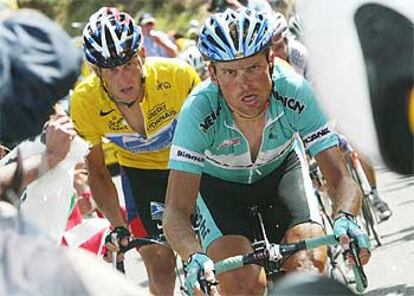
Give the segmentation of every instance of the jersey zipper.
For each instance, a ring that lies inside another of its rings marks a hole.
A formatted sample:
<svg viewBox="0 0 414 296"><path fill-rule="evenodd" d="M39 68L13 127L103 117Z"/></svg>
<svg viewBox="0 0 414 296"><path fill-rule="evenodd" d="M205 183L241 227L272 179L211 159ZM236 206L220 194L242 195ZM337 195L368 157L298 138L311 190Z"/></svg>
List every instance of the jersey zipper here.
<svg viewBox="0 0 414 296"><path fill-rule="evenodd" d="M247 147L249 156L250 164L252 165L249 171L248 184L251 184L253 179L254 173L255 173L260 176L263 174L259 169L256 163L257 160L261 152L263 147L266 130L270 125L281 117L284 113L283 112L280 114L275 118L266 122L262 132L262 137L261 142L256 160L255 162L252 161L251 152L249 143L244 135L240 129L234 124L231 126L227 125L226 121L225 123L224 123L226 127L231 129L235 131L240 134L240 136L244 139L247 144Z"/></svg>

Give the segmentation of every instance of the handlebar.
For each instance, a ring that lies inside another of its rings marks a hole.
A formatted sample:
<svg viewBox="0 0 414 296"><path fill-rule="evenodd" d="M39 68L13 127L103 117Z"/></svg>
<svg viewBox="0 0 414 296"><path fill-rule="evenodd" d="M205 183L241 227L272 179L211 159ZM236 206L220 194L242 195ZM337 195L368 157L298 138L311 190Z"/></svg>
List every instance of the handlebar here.
<svg viewBox="0 0 414 296"><path fill-rule="evenodd" d="M316 237L303 240L296 243L283 244L279 245L274 244L270 245L269 249L266 249L250 253L246 255L241 255L230 257L216 263L215 266L216 273L218 274L236 269L248 264L260 264L260 261L267 260L279 262L284 256L293 254L298 251L315 249L315 248L327 245L338 245L339 242L334 235L325 235L327 236ZM355 263L353 267L356 283L356 288L358 292L362 292L367 288L368 282L361 263L358 256L358 248L355 243L351 243L350 246L351 250L351 254L354 258Z"/></svg>
<svg viewBox="0 0 414 296"><path fill-rule="evenodd" d="M127 246L123 246L117 243L116 244L119 248L119 252L124 253L124 254L130 250L139 247L147 245L157 244L160 245L168 245L164 242L156 239L148 238L129 238L128 244ZM118 262L117 263L117 258L118 252L113 252L112 255L112 263L115 269L119 271L124 272L124 266L122 261ZM112 241L117 241L116 239Z"/></svg>
<svg viewBox="0 0 414 296"><path fill-rule="evenodd" d="M125 253L134 248L143 246L148 245L155 244L162 245L166 246L167 244L166 243L156 239L148 238L130 238L130 239L127 246L120 246L120 251L123 253Z"/></svg>

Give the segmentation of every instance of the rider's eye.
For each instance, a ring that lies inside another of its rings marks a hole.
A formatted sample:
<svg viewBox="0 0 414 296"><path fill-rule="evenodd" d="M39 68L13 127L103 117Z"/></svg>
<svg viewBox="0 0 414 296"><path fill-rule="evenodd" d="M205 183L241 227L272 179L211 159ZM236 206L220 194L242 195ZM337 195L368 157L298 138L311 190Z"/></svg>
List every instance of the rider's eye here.
<svg viewBox="0 0 414 296"><path fill-rule="evenodd" d="M261 65L254 65L249 69L252 71L256 72L262 69Z"/></svg>
<svg viewBox="0 0 414 296"><path fill-rule="evenodd" d="M223 71L225 75L230 75L231 76L235 74L236 72L236 70L228 69L226 69Z"/></svg>

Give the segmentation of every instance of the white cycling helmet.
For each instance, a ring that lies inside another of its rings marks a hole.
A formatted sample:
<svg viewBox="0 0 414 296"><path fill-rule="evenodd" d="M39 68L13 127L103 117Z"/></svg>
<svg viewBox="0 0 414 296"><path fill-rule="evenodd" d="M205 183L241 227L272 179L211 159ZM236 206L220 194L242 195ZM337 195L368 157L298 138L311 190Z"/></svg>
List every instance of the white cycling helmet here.
<svg viewBox="0 0 414 296"><path fill-rule="evenodd" d="M256 54L269 46L272 35L271 26L268 19L262 14L249 9L244 9L237 11L228 8L225 12L214 14L207 19L201 30L198 45L200 51L207 59L215 61L230 61L248 57Z"/></svg>
<svg viewBox="0 0 414 296"><path fill-rule="evenodd" d="M279 12L276 12L270 15L270 21L272 25L272 32L273 36L277 36L286 37L286 36L288 32L288 25L287 20L283 14Z"/></svg>
<svg viewBox="0 0 414 296"><path fill-rule="evenodd" d="M301 17L298 15L293 15L289 20L289 30L292 35L299 39L301 38L303 34L302 23Z"/></svg>
<svg viewBox="0 0 414 296"><path fill-rule="evenodd" d="M196 70L197 73L201 76L205 75L206 70L207 72L207 67L203 57L196 45L192 45L194 46L191 46L179 55L178 58L179 58L185 61Z"/></svg>
<svg viewBox="0 0 414 296"><path fill-rule="evenodd" d="M129 61L132 57L142 46L142 35L141 30L134 22L131 16L126 13L120 12L117 8L109 7L103 7L91 16L88 23L83 31L84 47L85 56L90 63L99 67L106 68L112 68L123 64Z"/></svg>

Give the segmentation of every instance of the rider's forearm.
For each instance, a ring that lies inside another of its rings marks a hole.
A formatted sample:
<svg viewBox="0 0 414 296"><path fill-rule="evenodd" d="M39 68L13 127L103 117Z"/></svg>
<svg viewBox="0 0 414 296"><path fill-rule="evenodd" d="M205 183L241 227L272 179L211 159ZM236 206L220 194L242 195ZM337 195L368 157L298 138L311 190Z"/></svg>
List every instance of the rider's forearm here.
<svg viewBox="0 0 414 296"><path fill-rule="evenodd" d="M189 256L194 253L203 251L197 239L192 227L190 219L187 215L178 211L174 211L171 207L167 207L164 213L163 218L163 229L166 236L168 242L172 248L172 249L176 251L183 260L187 261Z"/></svg>
<svg viewBox="0 0 414 296"><path fill-rule="evenodd" d="M117 191L115 186L109 176L103 175L94 174L90 172L88 179L92 195L96 203L99 208L110 222L113 227L120 226L125 226L126 224L121 214L119 204Z"/></svg>
<svg viewBox="0 0 414 296"><path fill-rule="evenodd" d="M333 205L333 216L335 216L340 210L349 212L353 214L354 216L358 215L361 205L361 192L357 185L351 177L344 177L334 186L329 186L330 190L330 196L332 197Z"/></svg>

